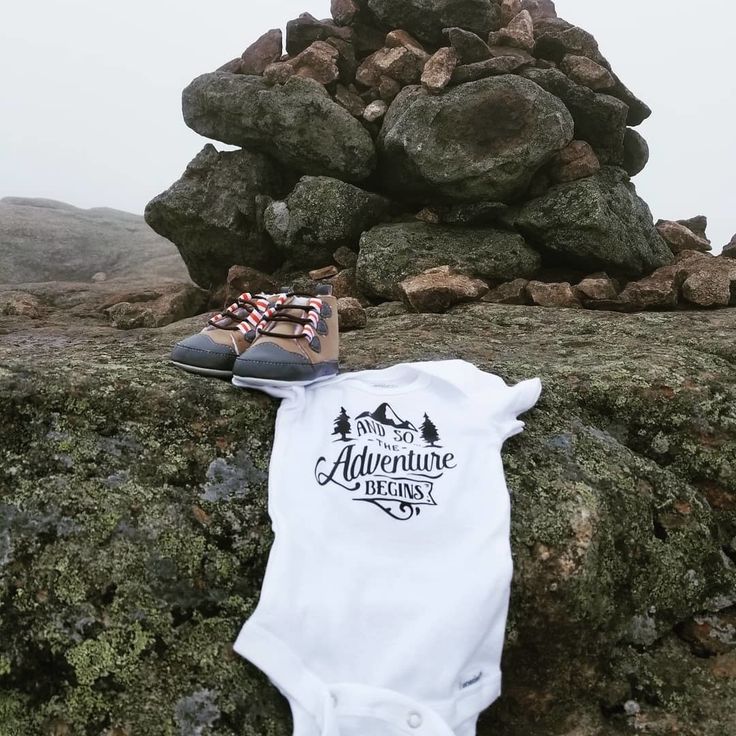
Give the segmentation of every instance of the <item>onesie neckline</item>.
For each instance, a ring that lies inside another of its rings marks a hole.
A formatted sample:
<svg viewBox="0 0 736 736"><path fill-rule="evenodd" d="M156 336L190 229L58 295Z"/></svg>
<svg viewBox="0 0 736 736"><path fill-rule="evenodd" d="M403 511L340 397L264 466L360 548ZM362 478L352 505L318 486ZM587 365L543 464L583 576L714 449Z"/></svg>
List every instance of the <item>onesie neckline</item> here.
<svg viewBox="0 0 736 736"><path fill-rule="evenodd" d="M420 370L408 363L400 363L385 368L361 370L342 374L323 385L331 384L350 379L356 389L377 394L402 394L421 389L426 387L432 379L431 375Z"/></svg>

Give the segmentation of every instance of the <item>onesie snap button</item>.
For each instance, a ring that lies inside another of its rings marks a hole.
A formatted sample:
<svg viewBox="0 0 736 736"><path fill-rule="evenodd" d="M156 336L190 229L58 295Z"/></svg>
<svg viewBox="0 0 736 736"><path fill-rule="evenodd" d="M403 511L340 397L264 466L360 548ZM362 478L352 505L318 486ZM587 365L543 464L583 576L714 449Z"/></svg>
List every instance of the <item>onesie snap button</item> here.
<svg viewBox="0 0 736 736"><path fill-rule="evenodd" d="M407 720L408 725L412 728L418 728L422 723L422 718L421 714L415 711L409 713Z"/></svg>

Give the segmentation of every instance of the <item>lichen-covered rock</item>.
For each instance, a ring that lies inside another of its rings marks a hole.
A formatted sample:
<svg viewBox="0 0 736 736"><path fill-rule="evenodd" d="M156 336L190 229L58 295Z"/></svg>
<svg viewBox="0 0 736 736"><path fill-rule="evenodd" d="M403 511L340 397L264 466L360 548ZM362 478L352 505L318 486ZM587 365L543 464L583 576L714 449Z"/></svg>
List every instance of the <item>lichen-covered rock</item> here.
<svg viewBox="0 0 736 736"><path fill-rule="evenodd" d="M623 167L627 172L632 177L641 172L645 167L649 159L649 148L647 143L643 136L637 131L632 128L627 128L624 135Z"/></svg>
<svg viewBox="0 0 736 736"><path fill-rule="evenodd" d="M337 179L326 177L305 176L301 178L295 187L284 200L274 201L266 209L264 215L264 226L290 267L318 267L328 264L335 249L340 246L356 246L361 233L381 220L386 213L390 203L386 198Z"/></svg>
<svg viewBox="0 0 736 736"><path fill-rule="evenodd" d="M447 0L366 0L366 4L379 23L387 27L405 29L423 41L440 45L442 41L442 28L456 26L473 32L483 37L487 36L489 32L499 28L501 19L500 6L493 0L466 0L462 2L447 2Z"/></svg>
<svg viewBox="0 0 736 736"><path fill-rule="evenodd" d="M172 344L201 328L197 318L156 330L125 332L83 324L24 327L0 318L0 419L6 430L0 436L0 714L7 734L285 736L292 731L288 703L256 668L233 654L231 647L239 627L256 605L272 535L266 512L266 478L277 402L257 392L241 391L224 382L178 372L165 361ZM511 540L515 567L503 665L504 692L479 721L478 736L548 734L678 733L717 736L728 734L736 703L736 670L732 649L706 659L692 653L692 621L732 621L736 599L736 377L736 310L622 315L602 312L472 304L443 315L401 315L401 306L373 310L367 328L341 337L342 370L385 366L407 360L464 357L512 382L538 375L545 386L539 403L525 418L525 431L504 445L504 466L512 504Z"/></svg>
<svg viewBox="0 0 736 736"><path fill-rule="evenodd" d="M305 174L336 176L349 181L358 181L368 176L375 166L375 149L370 135L353 116L332 99L321 84L306 77L292 76L282 85L270 86L259 76L213 72L196 77L182 92L182 106L185 123L201 135L227 143L258 150L269 154L285 165ZM305 119L305 109L311 112Z"/></svg>
<svg viewBox="0 0 736 736"><path fill-rule="evenodd" d="M207 144L187 167L181 178L147 204L144 214L145 220L152 229L176 244L192 278L201 288L212 289L224 283L230 266L245 263L261 269L271 269L279 263L279 254L271 245L268 236L259 225L262 212L257 205L256 195L282 196L289 189L283 173L267 156L243 150L218 152L212 144Z"/></svg>
<svg viewBox="0 0 736 736"><path fill-rule="evenodd" d="M644 274L673 261L673 254L655 230L649 208L637 195L624 171L611 167L603 167L597 174L586 178L552 187L546 194L523 205L515 217L515 223L533 244L563 256L566 261L592 270L609 268L636 276Z"/></svg>
<svg viewBox="0 0 736 736"><path fill-rule="evenodd" d="M468 275L491 280L505 280L533 274L541 264L540 256L516 233L491 227L449 227L418 222L381 224L365 232L361 237L356 273L358 285L370 297L395 300L401 299L400 281L428 269L448 265Z"/></svg>
<svg viewBox="0 0 736 736"><path fill-rule="evenodd" d="M378 139L380 176L382 185L397 196L406 199L443 199L449 201L472 201L482 199L507 200L521 194L529 184L535 172L573 138L573 122L565 106L555 97L519 76L503 75L450 88L435 96L416 86L406 87L393 101L386 116Z"/></svg>
<svg viewBox="0 0 736 736"><path fill-rule="evenodd" d="M399 286L403 299L413 311L441 313L456 304L464 302L477 300L488 291L488 285L482 280L473 278L458 272L448 266L439 266L407 278L400 282Z"/></svg>

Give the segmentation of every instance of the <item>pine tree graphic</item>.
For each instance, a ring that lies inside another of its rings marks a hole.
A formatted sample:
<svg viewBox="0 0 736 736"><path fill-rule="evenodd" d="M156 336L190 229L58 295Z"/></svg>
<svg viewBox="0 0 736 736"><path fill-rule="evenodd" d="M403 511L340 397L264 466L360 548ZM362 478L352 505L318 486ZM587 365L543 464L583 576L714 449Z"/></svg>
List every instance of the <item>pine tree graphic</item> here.
<svg viewBox="0 0 736 736"><path fill-rule="evenodd" d="M341 434L340 440L345 442L349 440L348 436L351 431L350 419L343 406L341 410L334 422L334 429L332 433L334 435Z"/></svg>
<svg viewBox="0 0 736 736"><path fill-rule="evenodd" d="M428 446L435 447L439 439L437 429L433 422L429 418L425 412L424 416L424 420L420 427L421 434L423 439Z"/></svg>

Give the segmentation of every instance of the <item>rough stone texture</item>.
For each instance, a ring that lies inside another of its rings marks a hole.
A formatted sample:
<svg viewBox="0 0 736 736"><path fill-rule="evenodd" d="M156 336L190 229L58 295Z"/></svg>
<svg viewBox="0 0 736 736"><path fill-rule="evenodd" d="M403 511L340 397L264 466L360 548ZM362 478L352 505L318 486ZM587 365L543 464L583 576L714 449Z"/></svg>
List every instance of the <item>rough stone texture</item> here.
<svg viewBox="0 0 736 736"><path fill-rule="evenodd" d="M522 4L521 0L502 0L501 5L501 20L502 26L507 26L512 20L515 17L522 11Z"/></svg>
<svg viewBox="0 0 736 736"><path fill-rule="evenodd" d="M533 274L540 266L540 257L518 234L490 227L448 227L417 222L378 225L362 234L360 241L356 274L359 287L370 297L398 300L402 295L397 283L408 277L441 265L447 265L474 277L490 280L505 280Z"/></svg>
<svg viewBox="0 0 736 736"><path fill-rule="evenodd" d="M575 140L556 154L550 165L549 173L552 181L560 183L572 181L593 175L601 168L600 163L592 147L584 141Z"/></svg>
<svg viewBox="0 0 736 736"><path fill-rule="evenodd" d="M734 235L729 243L724 247L722 251L722 255L726 257L736 258L736 235Z"/></svg>
<svg viewBox="0 0 736 736"><path fill-rule="evenodd" d="M256 604L273 533L266 515L266 480L276 402L257 392L237 391L229 383L176 372L165 360L172 344L202 328L199 317L157 330L121 332L105 327L45 325L27 330L7 318L0 323L0 412L6 432L0 433L1 558L0 632L2 728L9 734L182 734L187 721L199 722L202 736L285 736L292 732L288 703L255 667L231 653L237 629ZM544 384L540 401L525 417L525 431L505 444L503 458L512 511L511 539L515 570L503 665L505 690L479 721L478 736L677 734L728 735L736 706L736 661L733 650L708 658L693 655L688 625L705 617L731 621L736 595L736 415L736 310L625 315L600 312L472 304L443 315L387 315L402 308L392 305L362 331L341 336L343 371L388 365L401 361L462 357L513 382L538 375Z"/></svg>
<svg viewBox="0 0 736 736"><path fill-rule="evenodd" d="M684 250L694 250L705 252L710 251L711 246L709 241L697 235L687 227L675 221L662 220L658 220L656 224L656 229L674 253L676 254Z"/></svg>
<svg viewBox="0 0 736 736"><path fill-rule="evenodd" d="M504 200L518 195L527 187L537 169L572 140L573 124L567 109L559 100L528 81L516 76L506 75L482 80L446 90L442 95L431 95L417 87L406 87L392 102L379 135L379 169L382 185L389 191L405 198L442 196L448 200L467 201L482 199Z"/></svg>
<svg viewBox="0 0 736 736"><path fill-rule="evenodd" d="M736 265L734 265L731 273L727 271L716 271L712 269L704 269L689 276L682 285L682 294L686 300L696 305L709 307L718 306L726 306L730 304L736 304Z"/></svg>
<svg viewBox="0 0 736 736"><path fill-rule="evenodd" d="M356 17L360 11L360 7L356 0L331 0L331 15L334 21L339 25L349 25Z"/></svg>
<svg viewBox="0 0 736 736"><path fill-rule="evenodd" d="M624 141L626 129L628 108L622 101L608 94L597 93L586 87L576 84L558 69L542 69L524 68L520 73L563 101L572 115L575 125L575 136L588 142L593 146L602 163L619 164L623 162L624 154Z"/></svg>
<svg viewBox="0 0 736 736"><path fill-rule="evenodd" d="M132 329L142 327L161 327L206 311L209 293L191 284L179 284L166 288L141 292L134 292L128 299L132 297L134 301L117 301L109 307L103 307L112 327L119 329Z"/></svg>
<svg viewBox="0 0 736 736"><path fill-rule="evenodd" d="M642 171L648 162L649 158L649 148L647 142L640 133L632 128L627 128L624 135L623 167L630 176L634 176Z"/></svg>
<svg viewBox="0 0 736 736"><path fill-rule="evenodd" d="M369 133L341 106L333 101L322 85L312 79L296 76L291 77L281 86L270 87L261 77L214 72L196 77L182 92L182 106L185 124L202 135L227 143L266 152L285 165L307 174L336 176L351 181L358 181L368 176L375 166L375 149ZM303 124L304 110L310 110L307 125Z"/></svg>
<svg viewBox="0 0 736 736"><path fill-rule="evenodd" d="M313 79L323 85L330 84L339 78L340 74L337 63L339 52L332 44L322 41L315 41L309 46L292 59L284 63L291 67L296 75Z"/></svg>
<svg viewBox="0 0 736 736"><path fill-rule="evenodd" d="M250 75L260 75L269 64L279 60L282 54L283 44L282 32L280 28L274 28L263 34L241 54L240 73Z"/></svg>
<svg viewBox="0 0 736 736"><path fill-rule="evenodd" d="M706 234L708 223L707 217L704 215L698 215L687 219L677 220L678 223L686 227L701 238L710 242Z"/></svg>
<svg viewBox="0 0 736 736"><path fill-rule="evenodd" d="M316 41L326 41L330 36L349 41L352 37L352 30L347 27L338 26L327 20L319 20L307 12L303 12L295 19L289 20L286 25L286 50L290 57L294 57Z"/></svg>
<svg viewBox="0 0 736 736"><path fill-rule="evenodd" d="M399 285L402 297L409 307L416 312L430 312L439 313L444 312L453 305L464 302L477 300L488 291L488 285L483 281L457 272L450 267L445 265L426 270L421 273L403 280Z"/></svg>
<svg viewBox="0 0 736 736"><path fill-rule="evenodd" d="M443 0L367 0L366 5L381 24L388 27L405 29L422 41L439 45L443 41L442 28L457 26L485 37L490 31L499 29L501 18L501 8L492 0L467 0L463 2L447 2Z"/></svg>
<svg viewBox="0 0 736 736"><path fill-rule="evenodd" d="M560 68L574 82L596 91L606 91L615 87L616 82L612 74L605 67L586 57L567 53L560 62Z"/></svg>
<svg viewBox="0 0 736 736"><path fill-rule="evenodd" d="M333 294L336 298L351 297L357 299L364 307L370 304L369 300L362 294L357 284L355 272L355 267L342 269L334 276L329 279L329 283L333 286Z"/></svg>
<svg viewBox="0 0 736 736"><path fill-rule="evenodd" d="M421 83L424 88L430 92L436 93L446 87L450 81L454 70L458 63L458 56L455 50L450 47L443 47L436 52L428 61L423 70L421 78Z"/></svg>
<svg viewBox="0 0 736 736"><path fill-rule="evenodd" d="M348 296L337 298L338 320L338 326L341 333L365 327L367 323L367 319L366 312L359 300L353 297Z"/></svg>
<svg viewBox="0 0 736 736"><path fill-rule="evenodd" d="M535 44L533 29L533 24L531 16L527 10L522 10L504 27L499 30L496 35L501 45L507 45L527 50L531 50Z"/></svg>
<svg viewBox="0 0 736 736"><path fill-rule="evenodd" d="M369 122L374 122L381 119L385 114L388 108L388 106L384 100L376 100L367 105L363 112L362 117Z"/></svg>
<svg viewBox="0 0 736 736"><path fill-rule="evenodd" d="M140 215L104 207L83 209L58 201L38 198L7 197L0 199L0 282L15 285L32 282L55 281L91 282L97 273L103 272L107 280L132 280L149 283L163 279L188 280L188 274L182 258L173 244L151 230Z"/></svg>
<svg viewBox="0 0 736 736"><path fill-rule="evenodd" d="M229 270L227 275L226 284L229 290L229 294L232 298L227 302L229 304L242 293L247 292L252 294L261 293L273 293L278 289L279 285L272 277L248 266L234 265Z"/></svg>
<svg viewBox="0 0 736 736"><path fill-rule="evenodd" d="M430 55L414 44L408 44L382 48L364 60L358 68L355 79L364 86L373 87L378 85L382 76L390 77L401 85L409 85L418 83Z"/></svg>
<svg viewBox="0 0 736 736"><path fill-rule="evenodd" d="M530 304L531 300L527 292L526 288L529 282L527 279L520 278L507 282L503 283L492 289L482 297L482 301L501 304L510 304L517 305Z"/></svg>
<svg viewBox="0 0 736 736"><path fill-rule="evenodd" d="M527 291L533 303L539 306L546 307L573 308L582 308L582 305L572 287L570 283L566 282L556 283L549 283L533 280L527 284Z"/></svg>
<svg viewBox="0 0 736 736"><path fill-rule="evenodd" d="M0 316L11 316L18 317L24 320L40 319L45 311L41 302L37 297L30 293L25 292L21 290L10 290L8 291L0 291Z"/></svg>
<svg viewBox="0 0 736 736"><path fill-rule="evenodd" d="M616 298L618 291L616 284L613 280L606 276L595 277L591 276L581 281L574 287L579 298L593 300L608 300Z"/></svg>
<svg viewBox="0 0 736 736"><path fill-rule="evenodd" d="M333 254L333 260L339 265L348 268L353 268L357 262L358 254L356 251L351 249L346 246L340 246Z"/></svg>
<svg viewBox="0 0 736 736"><path fill-rule="evenodd" d="M462 65L455 68L452 74L451 81L454 84L463 84L494 76L506 75L523 66L526 62L514 55L504 55L500 56L495 56L486 60Z"/></svg>
<svg viewBox="0 0 736 736"><path fill-rule="evenodd" d="M528 10L535 24L539 21L551 18L557 18L555 3L551 0L522 0L521 5L521 9Z"/></svg>
<svg viewBox="0 0 736 736"><path fill-rule="evenodd" d="M337 267L333 265L329 265L321 268L310 271L308 275L311 279L318 280L322 279L331 278L337 275L338 271Z"/></svg>
<svg viewBox="0 0 736 736"><path fill-rule="evenodd" d="M491 53L485 41L476 34L457 27L445 29L447 33L449 42L456 52L460 64L467 64L485 60L491 57Z"/></svg>
<svg viewBox="0 0 736 736"><path fill-rule="evenodd" d="M623 171L610 167L604 167L597 174L574 182L554 186L544 195L525 204L516 215L515 222L532 243L564 256L567 261L592 270L609 268L637 276L672 262L672 253L655 230L649 208L639 197Z"/></svg>
<svg viewBox="0 0 736 736"><path fill-rule="evenodd" d="M265 210L264 221L266 229L290 266L320 267L329 263L333 252L339 245L355 245L363 231L379 221L386 213L389 203L385 198L337 179L326 177L305 176L301 178L285 200L272 202Z"/></svg>
<svg viewBox="0 0 736 736"><path fill-rule="evenodd" d="M288 189L281 172L267 156L243 150L219 152L208 143L190 163L179 180L148 203L144 213L145 220L151 228L176 244L192 278L201 288L212 289L224 283L230 265L246 263L263 270L273 269L279 262L279 255L270 244L260 224L261 209L255 196L259 194L282 196Z"/></svg>

